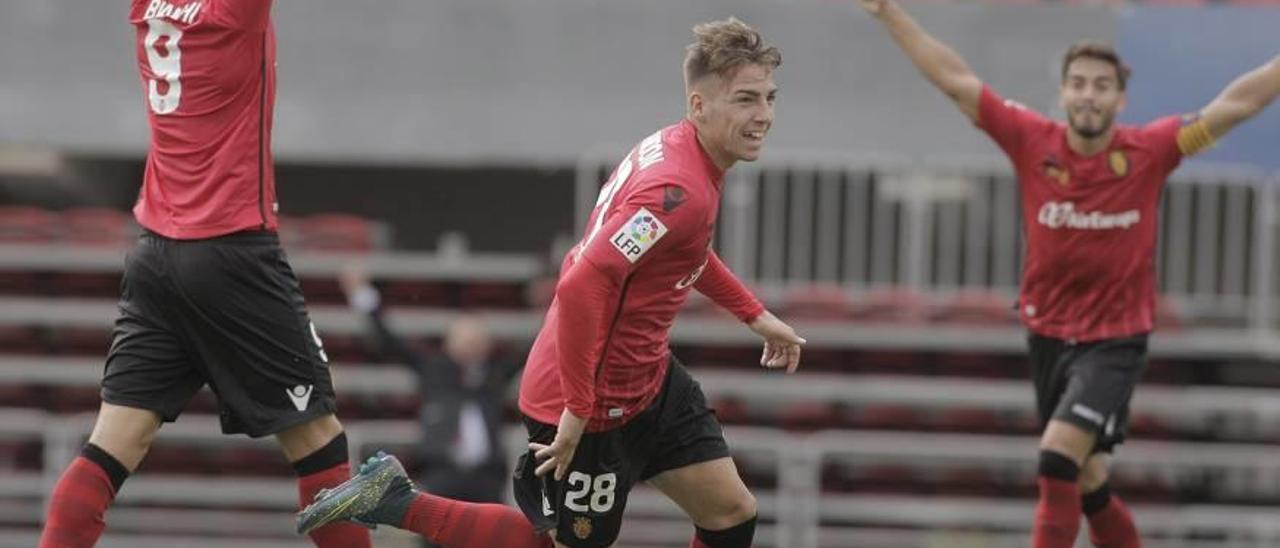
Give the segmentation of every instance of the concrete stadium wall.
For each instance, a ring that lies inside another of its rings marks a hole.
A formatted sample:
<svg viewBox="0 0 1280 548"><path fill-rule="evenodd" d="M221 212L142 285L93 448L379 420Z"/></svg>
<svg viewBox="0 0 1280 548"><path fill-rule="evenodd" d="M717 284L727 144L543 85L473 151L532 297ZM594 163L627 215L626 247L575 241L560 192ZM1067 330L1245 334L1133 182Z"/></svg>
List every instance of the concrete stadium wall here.
<svg viewBox="0 0 1280 548"><path fill-rule="evenodd" d="M276 147L282 160L374 163L567 165L589 149L620 150L683 113L680 61L693 23L734 14L759 26L784 52L779 110L770 149L928 157L947 155L996 157L997 152L917 74L880 28L851 1L705 0L694 2L637 2L629 0L386 0L374 3L339 0L279 0L275 8L280 44ZM146 145L144 106L133 58L133 38L124 1L42 0L0 3L0 123L0 142L33 143L98 154L141 155ZM1065 6L1004 6L913 4L923 22L967 57L976 70L1006 94L1039 109L1052 106L1055 64L1061 48L1082 36L1113 40L1117 21L1109 8Z"/></svg>

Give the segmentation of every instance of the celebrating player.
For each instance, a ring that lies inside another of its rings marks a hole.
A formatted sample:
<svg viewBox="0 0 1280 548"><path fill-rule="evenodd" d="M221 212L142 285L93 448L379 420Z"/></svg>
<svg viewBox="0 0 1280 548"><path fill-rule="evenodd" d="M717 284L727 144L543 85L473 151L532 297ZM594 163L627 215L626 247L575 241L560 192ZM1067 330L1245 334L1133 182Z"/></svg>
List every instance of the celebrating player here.
<svg viewBox="0 0 1280 548"><path fill-rule="evenodd" d="M781 61L780 52L743 21L732 19L697 25L684 63L688 118L646 138L624 158L600 193L583 239L565 258L554 301L531 352L520 391L520 406L529 433L530 449L517 466L514 491L524 515L508 507L466 504L415 491L393 457L375 456L349 484L323 495L298 518L301 532L340 518L387 524L418 532L432 541L451 548L512 547L607 547L617 539L629 492L636 481L646 481L676 502L696 524L693 547L748 548L756 525L756 503L737 473L720 427L698 384L668 350L668 332L689 291L696 289L731 312L765 340L761 365L793 371L798 367L803 339L764 308L710 249L725 173L735 162L756 160L772 123L775 92L773 73Z"/></svg>
<svg viewBox="0 0 1280 548"><path fill-rule="evenodd" d="M145 230L126 260L120 308L102 382L102 405L89 441L55 486L40 544L41 548L83 548L95 545L105 526L104 515L128 475L139 466L163 421L174 421L194 394L207 383L218 397L223 431L258 437L274 434L297 474L300 500L308 503L321 488L336 486L350 477L346 436L335 415L335 398L323 348L306 310L302 293L277 239L276 196L270 140L275 89L276 47L269 0L133 0L129 14L137 36L136 50L151 131L151 143L142 190L133 214ZM310 533L318 547L370 547L368 531L356 525L342 522Z"/></svg>
<svg viewBox="0 0 1280 548"><path fill-rule="evenodd" d="M1013 164L1022 192L1022 208L1028 248L1019 304L1020 314L1029 331L1030 355L1038 409L1045 426L1039 449L1039 497L1033 530L1034 548L1073 547L1082 511L1088 518L1091 542L1100 547L1130 548L1141 543L1130 513L1107 486L1107 456L1124 439L1130 398L1146 362L1148 334L1152 331L1155 302L1155 249L1159 195L1167 178L1184 157L1209 147L1232 128L1263 110L1280 92L1280 57L1238 78L1199 113L1165 117L1140 127L1114 125L1115 115L1125 107L1125 90L1130 71L1110 45L1082 42L1067 50L1061 68L1060 104L1068 116L1064 125L1000 97L980 80L957 53L928 34L892 0L862 0L862 6L884 24L892 37L923 74L1001 147Z"/></svg>

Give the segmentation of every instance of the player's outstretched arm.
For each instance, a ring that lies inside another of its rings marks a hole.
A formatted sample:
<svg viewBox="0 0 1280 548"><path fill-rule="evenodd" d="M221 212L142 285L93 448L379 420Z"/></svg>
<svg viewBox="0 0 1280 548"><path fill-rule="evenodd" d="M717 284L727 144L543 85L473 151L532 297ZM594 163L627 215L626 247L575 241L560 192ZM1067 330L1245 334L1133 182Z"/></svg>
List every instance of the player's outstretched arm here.
<svg viewBox="0 0 1280 548"><path fill-rule="evenodd" d="M1201 111L1201 119L1211 137L1216 140L1224 135L1237 125L1262 112L1280 93L1280 55L1267 63L1239 77L1229 84L1218 96Z"/></svg>
<svg viewBox="0 0 1280 548"><path fill-rule="evenodd" d="M972 120L977 122L979 114L979 102L983 84L958 53L926 32L914 19L893 0L860 0L862 7L883 23L894 40L929 81L942 91Z"/></svg>

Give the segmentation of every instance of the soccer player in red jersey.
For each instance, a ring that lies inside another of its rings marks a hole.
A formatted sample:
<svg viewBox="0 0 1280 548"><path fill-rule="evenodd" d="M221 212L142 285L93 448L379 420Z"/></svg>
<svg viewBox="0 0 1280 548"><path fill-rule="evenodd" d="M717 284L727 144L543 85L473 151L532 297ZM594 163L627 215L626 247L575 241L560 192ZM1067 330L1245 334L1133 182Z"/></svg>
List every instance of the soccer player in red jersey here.
<svg viewBox="0 0 1280 548"><path fill-rule="evenodd" d="M1033 530L1034 548L1073 547L1082 511L1088 519L1091 540L1097 547L1139 547L1139 538L1131 516L1107 486L1107 456L1124 438L1130 397L1146 361L1147 340L1154 324L1156 220L1159 196L1168 176L1184 158L1208 147L1235 126L1260 112L1280 93L1280 57L1238 78L1200 112L1162 118L1143 126L1114 125L1114 117L1125 106L1125 87L1130 72L1111 46L1087 42L1074 45L1064 54L1059 102L1067 115L1066 123L1051 120L999 96L974 75L959 55L924 31L894 0L861 0L862 7L879 19L912 62L1006 153L1013 164L1021 190L1027 254L1018 308L1027 328L1038 409L1045 427L1040 444L1039 497Z"/></svg>
<svg viewBox="0 0 1280 548"><path fill-rule="evenodd" d="M648 136L625 157L601 191L583 239L565 257L554 300L527 362L518 401L529 433L530 451L518 463L513 487L523 514L507 507L468 505L413 491L393 457L374 457L353 481L323 497L299 517L300 531L338 518L388 524L419 532L435 543L452 548L572 546L605 547L616 541L629 491L635 482L645 481L667 495L689 514L696 526L692 547L747 548L753 541L757 505L737 473L719 425L700 388L668 349L669 329L691 290L698 290L729 311L765 340L761 365L793 371L798 367L803 339L764 308L710 249L726 170L739 161L755 161L773 121L774 71L782 56L751 27L733 18L696 26L685 64L688 118Z"/></svg>
<svg viewBox="0 0 1280 548"><path fill-rule="evenodd" d="M136 31L136 51L151 132L144 182L134 213L144 232L127 258L113 342L106 361L97 423L81 455L66 470L54 488L40 544L41 548L81 548L95 545L105 526L104 514L129 474L138 467L162 423L175 420L193 395L207 383L218 397L223 432L258 436L275 435L298 476L300 502L309 502L320 489L337 485L350 478L346 435L335 416L335 397L324 351L306 309L303 296L276 236L275 185L270 143L275 87L276 48L269 0L132 0L129 17ZM342 523L314 531L310 537L319 547L370 547L369 532L356 524Z"/></svg>

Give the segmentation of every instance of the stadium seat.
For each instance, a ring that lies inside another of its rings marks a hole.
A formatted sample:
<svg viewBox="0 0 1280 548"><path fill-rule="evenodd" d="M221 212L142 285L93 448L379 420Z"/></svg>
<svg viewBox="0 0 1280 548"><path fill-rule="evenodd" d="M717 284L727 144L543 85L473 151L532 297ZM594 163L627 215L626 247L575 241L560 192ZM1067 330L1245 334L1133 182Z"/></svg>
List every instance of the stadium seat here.
<svg viewBox="0 0 1280 548"><path fill-rule="evenodd" d="M947 432L988 433L998 434L1004 433L1007 429L999 414L989 409L959 407L941 410L937 412L930 422L933 428L938 431Z"/></svg>
<svg viewBox="0 0 1280 548"><path fill-rule="evenodd" d="M925 423L919 411L909 406L889 404L874 404L861 406L848 412L849 423L853 428L866 429L912 430L920 430Z"/></svg>
<svg viewBox="0 0 1280 548"><path fill-rule="evenodd" d="M347 306L345 294L336 279L327 277L313 277L309 276L300 278L300 285L308 305L334 305Z"/></svg>
<svg viewBox="0 0 1280 548"><path fill-rule="evenodd" d="M963 292L931 308L928 317L929 321L969 326L1004 326L1017 324L1018 319L1009 297L985 292Z"/></svg>
<svg viewBox="0 0 1280 548"><path fill-rule="evenodd" d="M59 234L58 224L59 220L55 213L38 208L14 206L0 206L0 242L7 243L47 243L55 241Z"/></svg>
<svg viewBox="0 0 1280 548"><path fill-rule="evenodd" d="M12 270L14 271L0 271L0 294L28 297L44 293L46 274L32 271Z"/></svg>
<svg viewBox="0 0 1280 548"><path fill-rule="evenodd" d="M787 405L777 411L777 423L782 429L797 431L806 431L841 427L843 413L838 405L827 402L801 402Z"/></svg>
<svg viewBox="0 0 1280 548"><path fill-rule="evenodd" d="M784 294L780 308L780 313L789 318L802 318L816 320L840 320L848 318L850 314L849 299L846 290L836 285L818 284L790 289Z"/></svg>
<svg viewBox="0 0 1280 548"><path fill-rule="evenodd" d="M61 213L62 234L61 238L64 242L81 245L89 245L109 247L125 247L135 239L138 231L131 215L121 211L104 208L78 208L67 210Z"/></svg>
<svg viewBox="0 0 1280 548"><path fill-rule="evenodd" d="M358 216L338 213L311 215L301 221L301 236L300 247L314 251L367 252L379 247L381 238L378 234L379 229L372 221Z"/></svg>
<svg viewBox="0 0 1280 548"><path fill-rule="evenodd" d="M970 467L961 467L942 470L934 486L938 493L950 496L998 497L1004 495L1007 489L1002 480L990 468Z"/></svg>
<svg viewBox="0 0 1280 548"><path fill-rule="evenodd" d="M9 354L44 354L48 352L48 345L45 337L39 328L28 326L18 326L0 325L0 349Z"/></svg>
<svg viewBox="0 0 1280 548"><path fill-rule="evenodd" d="M111 345L112 337L109 325L102 328L86 327L61 327L50 330L50 343L53 353L64 355L101 357L105 356Z"/></svg>
<svg viewBox="0 0 1280 548"><path fill-rule="evenodd" d="M106 273L94 272L57 272L45 276L45 292L54 296L116 299L120 296L121 282L123 274L119 272Z"/></svg>
<svg viewBox="0 0 1280 548"><path fill-rule="evenodd" d="M449 306L452 296L447 285L440 282L400 280L390 280L379 284L384 304L388 306L442 307Z"/></svg>
<svg viewBox="0 0 1280 548"><path fill-rule="evenodd" d="M525 294L524 286L518 283L502 282L468 282L462 284L458 292L460 301L457 305L465 309L519 309L524 308Z"/></svg>
<svg viewBox="0 0 1280 548"><path fill-rule="evenodd" d="M926 319L927 304L925 298L918 293L909 290L898 288L890 288L871 292L854 301L849 317L857 321L876 323L923 323Z"/></svg>

